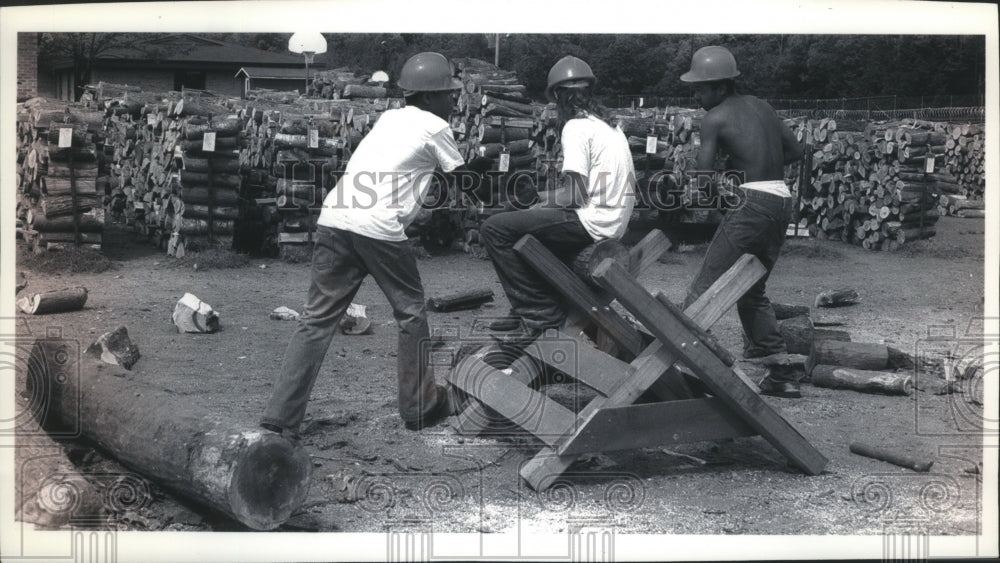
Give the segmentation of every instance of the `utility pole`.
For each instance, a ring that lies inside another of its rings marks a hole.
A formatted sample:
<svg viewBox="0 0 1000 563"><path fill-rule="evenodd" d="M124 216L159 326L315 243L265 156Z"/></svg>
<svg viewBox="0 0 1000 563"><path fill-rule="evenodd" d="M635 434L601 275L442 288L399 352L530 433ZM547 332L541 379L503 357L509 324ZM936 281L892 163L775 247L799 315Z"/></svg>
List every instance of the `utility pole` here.
<svg viewBox="0 0 1000 563"><path fill-rule="evenodd" d="M496 32L495 37L495 42L494 65L499 67L500 45L500 34Z"/></svg>

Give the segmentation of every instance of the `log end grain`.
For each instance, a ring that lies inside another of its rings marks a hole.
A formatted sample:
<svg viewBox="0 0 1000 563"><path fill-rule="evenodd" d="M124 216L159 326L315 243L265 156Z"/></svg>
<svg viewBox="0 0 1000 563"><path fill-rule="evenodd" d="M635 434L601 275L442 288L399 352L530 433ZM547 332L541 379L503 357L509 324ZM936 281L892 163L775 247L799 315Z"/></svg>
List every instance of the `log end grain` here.
<svg viewBox="0 0 1000 563"><path fill-rule="evenodd" d="M265 432L245 432L244 437L250 443L245 447L236 463L229 486L229 505L234 516L241 522L254 530L270 530L276 528L286 521L305 499L308 493L311 471L311 462L305 450L279 435Z"/></svg>

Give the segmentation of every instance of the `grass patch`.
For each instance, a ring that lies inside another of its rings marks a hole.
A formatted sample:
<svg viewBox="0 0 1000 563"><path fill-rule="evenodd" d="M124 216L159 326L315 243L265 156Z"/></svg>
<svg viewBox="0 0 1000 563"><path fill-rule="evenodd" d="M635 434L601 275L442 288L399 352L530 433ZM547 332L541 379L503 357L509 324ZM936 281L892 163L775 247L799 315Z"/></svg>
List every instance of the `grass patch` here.
<svg viewBox="0 0 1000 563"><path fill-rule="evenodd" d="M199 270L222 269L231 269L245 267L251 263L247 255L229 249L211 248L202 251L186 253L183 257L175 259L170 264L175 267L184 268L190 267Z"/></svg>
<svg viewBox="0 0 1000 563"><path fill-rule="evenodd" d="M39 273L49 274L64 273L100 273L118 268L116 264L99 251L85 246L65 249L58 251L48 251L37 254L23 244L18 244L16 252L17 268L30 270Z"/></svg>
<svg viewBox="0 0 1000 563"><path fill-rule="evenodd" d="M831 241L824 241L808 238L799 238L795 239L787 239L782 246L780 256L799 257L814 259L838 259L843 258L843 252L834 246L842 243Z"/></svg>
<svg viewBox="0 0 1000 563"><path fill-rule="evenodd" d="M303 244L299 245L289 244L280 245L279 253L281 261L291 264L298 264L311 262L313 248L313 244Z"/></svg>
<svg viewBox="0 0 1000 563"><path fill-rule="evenodd" d="M947 259L970 258L983 260L983 253L970 251L970 249L962 245L956 245L944 246L935 242L933 237L910 242L904 243L895 253L903 257L912 259L919 258L936 258Z"/></svg>

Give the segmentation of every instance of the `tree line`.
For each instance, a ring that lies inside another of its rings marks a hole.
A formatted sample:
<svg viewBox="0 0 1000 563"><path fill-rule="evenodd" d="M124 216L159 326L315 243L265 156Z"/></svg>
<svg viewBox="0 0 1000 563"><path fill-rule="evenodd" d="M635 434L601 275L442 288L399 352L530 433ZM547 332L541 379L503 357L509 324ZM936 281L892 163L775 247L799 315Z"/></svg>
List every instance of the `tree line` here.
<svg viewBox="0 0 1000 563"><path fill-rule="evenodd" d="M570 53L589 62L599 80L598 92L607 99L616 95L689 96L690 90L678 77L688 69L693 52L705 45L724 45L734 53L742 74L738 81L739 90L768 98L822 99L879 96L983 96L985 89L985 37L981 35L819 35L735 34L688 35L636 34L499 34L499 67L516 72L532 97L543 99L548 70L561 57ZM345 67L362 73L384 70L395 80L405 60L420 51L438 51L451 58L475 58L493 62L496 34L379 33L375 34L325 34L329 51L315 58L328 69ZM71 56L84 69L105 50L123 46L140 49L143 40L161 34L43 34L40 49L43 57ZM289 34L276 33L199 34L275 52L286 52ZM79 76L85 82L86 71Z"/></svg>

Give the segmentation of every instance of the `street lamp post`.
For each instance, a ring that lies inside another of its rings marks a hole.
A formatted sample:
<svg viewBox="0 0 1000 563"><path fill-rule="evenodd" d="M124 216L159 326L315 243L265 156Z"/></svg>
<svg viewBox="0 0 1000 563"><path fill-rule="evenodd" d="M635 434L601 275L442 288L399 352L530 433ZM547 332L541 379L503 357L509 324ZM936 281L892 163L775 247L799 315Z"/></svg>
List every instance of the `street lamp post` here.
<svg viewBox="0 0 1000 563"><path fill-rule="evenodd" d="M309 82L309 64L312 63L316 54L321 54L327 52L327 42L321 33L317 32L297 32L290 38L288 47L291 52L303 54L305 59L306 80L303 94L305 95L308 90Z"/></svg>

